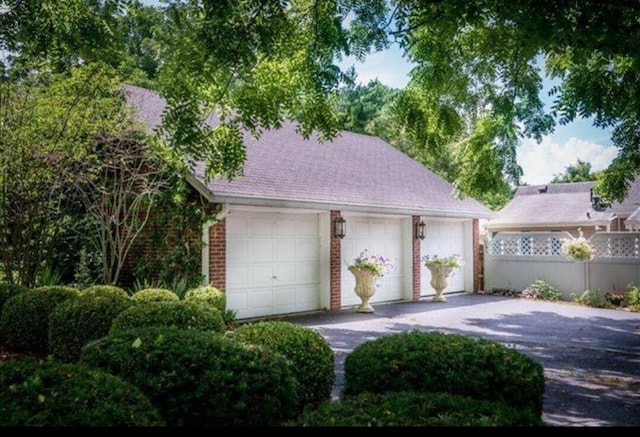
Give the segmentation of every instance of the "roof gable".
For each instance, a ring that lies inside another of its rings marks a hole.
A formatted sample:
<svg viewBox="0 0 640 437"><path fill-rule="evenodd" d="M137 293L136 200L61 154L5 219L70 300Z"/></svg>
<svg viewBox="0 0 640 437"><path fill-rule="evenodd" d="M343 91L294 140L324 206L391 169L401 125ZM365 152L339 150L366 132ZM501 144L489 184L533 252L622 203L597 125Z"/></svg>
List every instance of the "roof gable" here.
<svg viewBox="0 0 640 437"><path fill-rule="evenodd" d="M220 179L206 182L206 187L218 201L233 201L238 203L301 206L382 212L459 217L489 217L493 212L473 198L456 199L453 186L380 138L344 131L332 141L321 143L314 134L307 140L298 135L295 123L285 122L281 128L265 131L257 140L247 133L244 139L247 154L242 176L230 180ZM125 87L129 101L138 108L140 120L152 128L161 124L164 101L153 92L135 87ZM194 174L200 183L205 184L203 164L198 164Z"/></svg>

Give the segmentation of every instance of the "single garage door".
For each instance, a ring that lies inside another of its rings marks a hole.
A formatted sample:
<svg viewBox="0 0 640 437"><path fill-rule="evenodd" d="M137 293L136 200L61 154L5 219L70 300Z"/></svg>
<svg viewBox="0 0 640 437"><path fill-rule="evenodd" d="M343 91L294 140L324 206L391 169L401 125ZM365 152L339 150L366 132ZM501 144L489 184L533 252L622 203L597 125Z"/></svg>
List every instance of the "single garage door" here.
<svg viewBox="0 0 640 437"><path fill-rule="evenodd" d="M318 214L304 213L256 212L232 211L227 218L227 290L227 307L237 311L237 318L242 319L320 309L319 276L319 263Z"/></svg>
<svg viewBox="0 0 640 437"><path fill-rule="evenodd" d="M369 254L381 255L395 260L398 268L396 272L385 276L379 279L379 286L370 301L371 303L398 300L404 299L402 283L402 220L395 218L379 218L364 216L346 216L347 226L347 233L341 244L342 265L341 274L342 306L356 305L362 302L354 293L355 279L352 273L348 271L348 266L364 249L368 249Z"/></svg>
<svg viewBox="0 0 640 437"><path fill-rule="evenodd" d="M464 255L464 222L429 220L425 220L426 226L426 237L421 243L421 256L428 255L449 256L453 254ZM448 285L443 293L464 291L465 277L465 267L454 270L448 279ZM429 270L421 262L421 295L426 296L435 295L435 290L430 286L431 275Z"/></svg>

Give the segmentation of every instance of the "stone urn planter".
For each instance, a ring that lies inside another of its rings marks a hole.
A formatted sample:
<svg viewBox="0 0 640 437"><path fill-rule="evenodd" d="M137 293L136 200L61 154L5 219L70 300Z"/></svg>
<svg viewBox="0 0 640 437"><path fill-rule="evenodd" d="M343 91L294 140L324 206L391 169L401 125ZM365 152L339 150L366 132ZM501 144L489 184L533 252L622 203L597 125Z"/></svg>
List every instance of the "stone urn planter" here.
<svg viewBox="0 0 640 437"><path fill-rule="evenodd" d="M426 264L426 267L430 270L431 274L431 278L430 282L431 286L435 289L436 295L432 299L432 301L437 302L446 302L446 299L443 294L444 289L448 286L447 279L453 268L452 266L439 264Z"/></svg>
<svg viewBox="0 0 640 437"><path fill-rule="evenodd" d="M355 292L362 302L355 311L365 313L373 313L375 310L368 302L375 293L376 283L378 276L369 269L352 266L348 268L355 278Z"/></svg>

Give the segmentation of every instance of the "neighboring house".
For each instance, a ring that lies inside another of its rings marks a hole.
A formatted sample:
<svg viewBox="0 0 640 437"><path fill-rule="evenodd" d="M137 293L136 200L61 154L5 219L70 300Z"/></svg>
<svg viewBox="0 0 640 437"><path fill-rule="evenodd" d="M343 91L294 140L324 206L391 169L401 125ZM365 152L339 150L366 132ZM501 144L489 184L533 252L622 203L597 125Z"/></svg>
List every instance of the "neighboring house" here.
<svg viewBox="0 0 640 437"><path fill-rule="evenodd" d="M517 232L554 232L567 231L577 238L581 229L586 238L598 231L610 232L640 229L640 177L631 186L624 202L605 205L593 190L596 182L562 183L518 187L513 199L484 224L484 229L488 234L502 231Z"/></svg>
<svg viewBox="0 0 640 437"><path fill-rule="evenodd" d="M411 301L436 294L429 283L430 273L421 261L421 256L461 254L468 263L451 277L446 292L475 291L480 290L482 266L479 241L479 220L489 218L493 212L472 198L457 199L450 184L379 138L346 132L331 142L321 143L315 137L305 140L297 134L295 124L285 123L281 129L267 131L257 140L249 135L245 135L246 161L242 177L204 182L204 168L199 166L189 181L219 212L216 219L203 226L202 271L205 281L225 291L229 308L235 310L239 319L244 319L326 309L335 310L361 303L354 292L354 279L346 266L364 250L395 259L399 270L381 278L372 303L404 300ZM152 92L137 87L126 87L128 101L138 108L138 117L151 128L159 126L165 102ZM342 219L347 228L342 238L335 232ZM425 235L422 240L417 233L420 223L424 223Z"/></svg>

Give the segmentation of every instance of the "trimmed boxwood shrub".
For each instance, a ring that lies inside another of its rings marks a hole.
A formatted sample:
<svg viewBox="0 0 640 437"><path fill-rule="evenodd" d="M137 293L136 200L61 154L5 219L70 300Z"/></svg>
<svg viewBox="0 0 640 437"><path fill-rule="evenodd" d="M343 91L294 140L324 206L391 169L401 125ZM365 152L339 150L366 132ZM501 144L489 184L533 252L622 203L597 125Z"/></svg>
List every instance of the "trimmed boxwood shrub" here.
<svg viewBox="0 0 640 437"><path fill-rule="evenodd" d="M89 287L82 290L81 293L82 296L96 296L117 297L121 297L129 299L130 295L122 288L112 285L94 285Z"/></svg>
<svg viewBox="0 0 640 437"><path fill-rule="evenodd" d="M233 335L237 340L264 346L280 353L290 360L294 374L298 383L298 392L300 399L300 409L302 410L305 406L316 407L322 402L331 399L332 388L335 380L335 372L334 353L327 341L317 332L310 328L283 321L261 321L242 325L235 330Z"/></svg>
<svg viewBox="0 0 640 437"><path fill-rule="evenodd" d="M529 411L521 411L498 402L494 402L445 393L415 392L392 392L381 394L374 394L365 392L354 396L343 398L335 402L324 402L315 410L307 409L294 421L286 424L290 426L353 426L371 427L442 426L449 427L544 426L544 423Z"/></svg>
<svg viewBox="0 0 640 437"><path fill-rule="evenodd" d="M4 426L84 426L88 427L103 426L164 426L164 422L147 397L136 387L115 376L98 369L93 369L83 365L61 363L54 360L40 361L30 357L5 361L0 366L0 423Z"/></svg>
<svg viewBox="0 0 640 437"><path fill-rule="evenodd" d="M213 307L194 302L179 301L175 302L168 301L166 302L151 302L135 305L122 312L113 320L110 331L115 332L154 326L161 327L171 326L183 329L192 329L209 330L221 333L225 332L225 324L219 311Z"/></svg>
<svg viewBox="0 0 640 437"><path fill-rule="evenodd" d="M288 361L280 354L261 347L238 342L222 334L207 331L152 327L115 333L87 345L83 350L81 362L102 369L119 376L140 388L149 398L169 426L275 426L294 418L297 402L296 385Z"/></svg>
<svg viewBox="0 0 640 437"><path fill-rule="evenodd" d="M227 328L232 329L236 327L236 311L227 309L226 294L221 290L211 285L207 285L194 288L187 291L184 296L184 301L199 302L218 308L221 313L224 321Z"/></svg>
<svg viewBox="0 0 640 437"><path fill-rule="evenodd" d="M14 351L49 352L49 316L56 306L69 299L78 298L79 292L71 287L61 286L45 286L26 291L11 298L4 305L0 319L0 330L4 343Z"/></svg>
<svg viewBox="0 0 640 437"><path fill-rule="evenodd" d="M79 360L81 350L89 341L96 340L108 334L114 319L122 312L133 305L129 298L118 295L110 296L90 293L81 295L78 299L73 299L63 302L54 309L49 318L49 347L54 356L64 362L73 362Z"/></svg>
<svg viewBox="0 0 640 437"><path fill-rule="evenodd" d="M210 285L202 286L188 290L184 296L184 300L200 302L208 304L218 309L222 314L226 309L226 294L219 289Z"/></svg>
<svg viewBox="0 0 640 437"><path fill-rule="evenodd" d="M158 288L149 288L135 292L131 297L132 300L137 303L146 302L157 302L172 301L176 301L180 300L178 295L172 291L168 289Z"/></svg>
<svg viewBox="0 0 640 437"><path fill-rule="evenodd" d="M0 283L0 314L5 302L10 298L22 292L29 290L29 288L18 284Z"/></svg>
<svg viewBox="0 0 640 437"><path fill-rule="evenodd" d="M486 339L476 339L461 335L430 332L411 331L386 336L365 342L354 349L345 359L344 370L345 383L343 395L348 396L363 392L382 393L393 391L419 391L444 392L504 403L515 408L528 409L541 418L545 385L543 367L539 363L515 350Z"/></svg>

